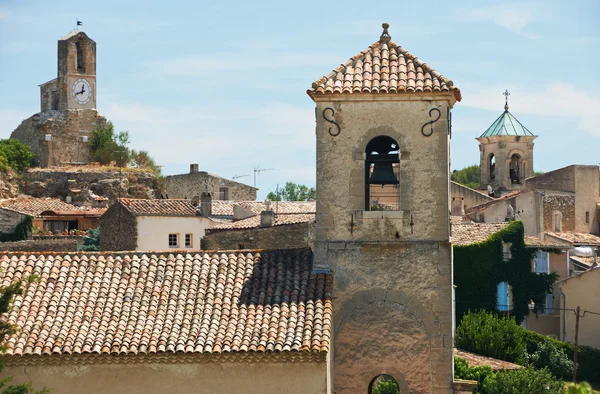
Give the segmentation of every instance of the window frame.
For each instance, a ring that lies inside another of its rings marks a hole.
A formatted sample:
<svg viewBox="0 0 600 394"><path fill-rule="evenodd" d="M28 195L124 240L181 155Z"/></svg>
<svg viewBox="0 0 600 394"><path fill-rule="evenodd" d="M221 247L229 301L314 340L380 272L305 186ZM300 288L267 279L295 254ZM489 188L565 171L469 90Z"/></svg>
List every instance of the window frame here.
<svg viewBox="0 0 600 394"><path fill-rule="evenodd" d="M193 246L193 233L186 233L184 236L184 242L185 248L192 248Z"/></svg>
<svg viewBox="0 0 600 394"><path fill-rule="evenodd" d="M168 244L169 248L179 248L179 233L169 233L168 236ZM173 245L172 246L171 237L174 236L175 238L175 244Z"/></svg>

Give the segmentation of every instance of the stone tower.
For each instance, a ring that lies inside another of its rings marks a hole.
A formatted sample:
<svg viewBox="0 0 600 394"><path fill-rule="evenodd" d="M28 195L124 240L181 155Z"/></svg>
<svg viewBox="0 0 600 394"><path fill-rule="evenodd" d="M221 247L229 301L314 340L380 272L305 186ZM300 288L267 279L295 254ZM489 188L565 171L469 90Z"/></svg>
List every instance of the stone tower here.
<svg viewBox="0 0 600 394"><path fill-rule="evenodd" d="M494 192L494 196L498 197L511 191L523 189L525 185L524 179L534 175L533 164L533 155L534 141L537 137L532 133L509 112L508 104L506 101L504 111L482 135L478 138L480 151L481 188L485 188L489 185ZM504 92L507 97L510 93Z"/></svg>
<svg viewBox="0 0 600 394"><path fill-rule="evenodd" d="M462 98L459 89L448 79L392 41L385 24L380 40L314 83L307 93L316 105L317 170L317 218L315 240L315 270L333 271L334 276L333 391L337 394L370 392L371 384L383 375L390 376L400 384L400 392L452 393L453 359L452 251L450 240L449 205L449 148L451 107Z"/></svg>
<svg viewBox="0 0 600 394"><path fill-rule="evenodd" d="M106 119L96 112L96 43L83 32L75 30L58 40L58 65L57 78L40 85L40 112L23 121L11 136L29 146L35 154L35 164L42 166L53 166L65 163L84 163L90 161L89 142L93 129L98 126L106 123Z"/></svg>

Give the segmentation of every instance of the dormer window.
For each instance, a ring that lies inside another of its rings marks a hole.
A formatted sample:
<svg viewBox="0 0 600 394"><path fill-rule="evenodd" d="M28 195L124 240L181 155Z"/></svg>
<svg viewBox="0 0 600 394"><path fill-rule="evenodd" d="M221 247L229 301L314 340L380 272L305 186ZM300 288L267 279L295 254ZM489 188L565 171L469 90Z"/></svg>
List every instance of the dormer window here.
<svg viewBox="0 0 600 394"><path fill-rule="evenodd" d="M372 139L368 144L366 150L365 173L365 209L374 211L383 210L396 211L400 210L400 190L399 173L400 169L399 150L399 145L394 139L388 136L379 136Z"/></svg>

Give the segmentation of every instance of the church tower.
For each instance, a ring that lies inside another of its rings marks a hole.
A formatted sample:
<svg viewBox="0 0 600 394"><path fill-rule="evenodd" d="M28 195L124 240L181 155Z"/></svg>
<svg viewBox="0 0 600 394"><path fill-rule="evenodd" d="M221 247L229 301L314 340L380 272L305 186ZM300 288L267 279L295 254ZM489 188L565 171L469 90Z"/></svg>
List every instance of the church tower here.
<svg viewBox="0 0 600 394"><path fill-rule="evenodd" d="M57 77L40 85L40 112L23 121L19 127L13 131L10 137L19 140L28 146L35 154L34 165L45 167L68 163L87 163L91 161L89 145L93 130L97 127L106 124L106 119L96 112L96 43L81 31L75 30L58 40L58 64Z"/></svg>
<svg viewBox="0 0 600 394"><path fill-rule="evenodd" d="M524 188L526 178L533 176L533 154L534 140L538 137L531 132L509 112L508 99L508 90L504 94L506 98L504 111L482 135L478 138L480 151L481 188L490 186L497 198L513 190L520 190Z"/></svg>
<svg viewBox="0 0 600 394"><path fill-rule="evenodd" d="M386 23L378 41L314 83L307 93L316 104L317 174L317 218L315 240L315 270L332 271L334 276L334 317L332 367L332 393L368 393L377 379L390 378L398 382L401 393L452 393L453 353L452 256L449 215L449 161L450 113L454 104L461 99L460 91L452 82L391 40Z"/></svg>

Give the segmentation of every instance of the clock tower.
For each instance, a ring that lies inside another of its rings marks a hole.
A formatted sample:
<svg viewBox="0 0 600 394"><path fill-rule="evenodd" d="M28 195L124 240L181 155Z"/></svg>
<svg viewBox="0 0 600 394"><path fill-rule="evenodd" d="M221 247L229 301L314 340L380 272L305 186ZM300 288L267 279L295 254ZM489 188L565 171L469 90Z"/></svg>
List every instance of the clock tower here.
<svg viewBox="0 0 600 394"><path fill-rule="evenodd" d="M40 112L23 121L10 136L26 144L35 154L34 164L43 167L72 163L83 164L91 161L89 143L95 128L106 123L106 119L96 111L96 42L81 31L75 30L58 40L58 64L57 77L40 85Z"/></svg>

